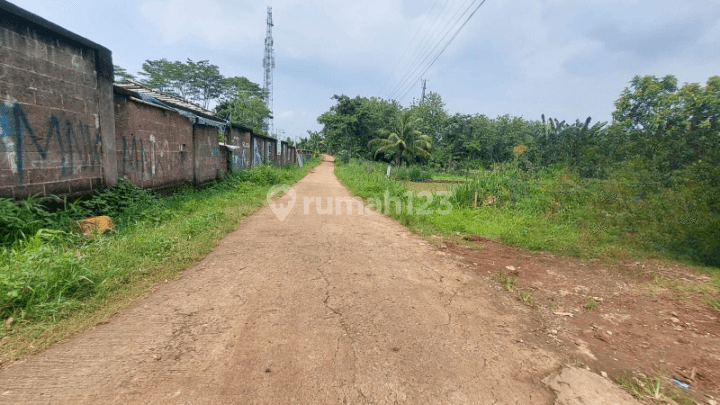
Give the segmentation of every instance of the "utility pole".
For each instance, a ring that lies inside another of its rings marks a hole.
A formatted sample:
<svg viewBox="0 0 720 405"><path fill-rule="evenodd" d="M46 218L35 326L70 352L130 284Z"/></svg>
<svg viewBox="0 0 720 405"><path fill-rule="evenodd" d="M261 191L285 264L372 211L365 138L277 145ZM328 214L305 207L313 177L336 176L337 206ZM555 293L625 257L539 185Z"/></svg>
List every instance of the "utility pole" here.
<svg viewBox="0 0 720 405"><path fill-rule="evenodd" d="M265 119L265 125L269 135L273 135L273 125L274 118L272 118L273 112L273 71L275 67L275 60L273 46L274 43L272 35L273 20L272 15L272 7L268 6L267 9L267 29L265 41L265 50L263 62L264 74L264 80L265 102L266 106L272 116Z"/></svg>
<svg viewBox="0 0 720 405"><path fill-rule="evenodd" d="M422 89L422 93L421 102L424 102L426 98L426 89L427 79L421 79Z"/></svg>

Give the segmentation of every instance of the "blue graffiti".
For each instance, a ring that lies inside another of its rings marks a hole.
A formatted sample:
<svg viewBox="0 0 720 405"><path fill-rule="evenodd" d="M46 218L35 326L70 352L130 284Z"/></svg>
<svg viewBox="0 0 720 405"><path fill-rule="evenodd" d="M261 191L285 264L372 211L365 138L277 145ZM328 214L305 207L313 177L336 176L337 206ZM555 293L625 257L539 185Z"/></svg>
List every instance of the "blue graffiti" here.
<svg viewBox="0 0 720 405"><path fill-rule="evenodd" d="M93 143L89 128L81 122L77 125L80 130L76 132L73 123L67 119L62 123L56 116L51 114L49 118L47 135L42 145L21 106L17 102L12 103L0 105L0 140L2 144L1 152L5 152L11 171L17 175L19 185L23 186L25 182L23 140L28 138L43 160L48 160L51 143L55 139L59 150L61 174L65 176L73 173L75 166L75 155L78 154L81 160L80 170L90 169L95 170L100 161L101 136L98 132ZM77 145L77 151L73 151L73 145ZM64 138L63 134L63 123L64 125Z"/></svg>

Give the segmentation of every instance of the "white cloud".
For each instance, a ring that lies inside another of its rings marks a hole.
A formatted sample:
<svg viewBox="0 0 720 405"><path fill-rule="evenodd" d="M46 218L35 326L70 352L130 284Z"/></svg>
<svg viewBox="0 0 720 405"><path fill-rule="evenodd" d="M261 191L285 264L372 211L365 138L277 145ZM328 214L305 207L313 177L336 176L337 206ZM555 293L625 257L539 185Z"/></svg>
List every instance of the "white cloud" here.
<svg viewBox="0 0 720 405"><path fill-rule="evenodd" d="M572 120L588 116L607 119L617 96L634 74L676 75L681 82L705 82L720 67L720 0L540 0L519 2L488 0L427 74L430 90L441 93L451 112L522 115L537 119L541 113ZM284 128L289 136L305 135L307 129L317 129L316 118L330 107L332 94L386 96L395 87L423 46L439 40L454 15L469 0L367 0L354 2L331 0L275 0L273 5L276 58L275 87L276 128ZM16 0L13 2L111 49L117 62L132 71L145 59L208 59L228 75L244 75L255 81L262 80L262 61L265 33L266 3L222 0L132 0L119 7L117 2ZM412 77L405 104L421 93L419 83ZM413 37L422 46L404 52Z"/></svg>

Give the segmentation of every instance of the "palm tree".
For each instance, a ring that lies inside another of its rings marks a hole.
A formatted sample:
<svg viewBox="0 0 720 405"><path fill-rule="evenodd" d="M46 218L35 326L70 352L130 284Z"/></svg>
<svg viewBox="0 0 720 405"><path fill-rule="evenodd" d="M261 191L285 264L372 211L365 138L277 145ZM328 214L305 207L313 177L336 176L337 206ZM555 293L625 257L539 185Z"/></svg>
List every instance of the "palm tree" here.
<svg viewBox="0 0 720 405"><path fill-rule="evenodd" d="M369 142L369 147L375 150L375 156L381 153L395 157L398 168L403 160L408 161L416 157L431 157L428 151L432 145L432 140L430 136L426 135L415 129L417 123L417 119L410 110L406 110L398 115L395 119L393 131L382 131L388 133L387 138L378 138L374 139Z"/></svg>

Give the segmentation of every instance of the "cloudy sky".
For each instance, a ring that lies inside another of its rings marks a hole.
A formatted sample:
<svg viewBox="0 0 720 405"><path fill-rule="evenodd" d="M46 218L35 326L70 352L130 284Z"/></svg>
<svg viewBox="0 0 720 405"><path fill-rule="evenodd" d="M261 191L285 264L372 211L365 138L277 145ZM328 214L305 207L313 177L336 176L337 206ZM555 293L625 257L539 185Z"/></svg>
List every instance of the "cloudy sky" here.
<svg viewBox="0 0 720 405"><path fill-rule="evenodd" d="M319 130L316 118L333 104L331 96L339 94L395 98L408 105L421 94L419 76L480 0L275 0L269 3L241 0L74 0L11 0L11 2L112 50L115 63L135 74L145 59L210 60L227 76L243 75L260 84L263 79L262 61L264 48L266 6L273 6L276 67L274 75L275 127L285 130L285 136L305 136L307 130ZM425 74L428 90L439 92L451 113L484 114L490 116L510 114L538 120L541 114L569 120L591 116L596 120L608 120L616 98L634 75L674 75L682 82L705 82L709 76L720 74L720 0L487 0Z"/></svg>

